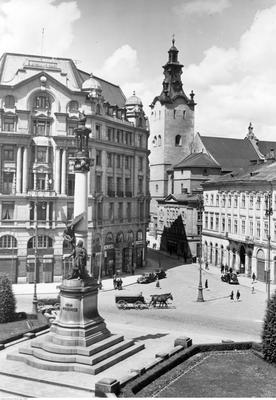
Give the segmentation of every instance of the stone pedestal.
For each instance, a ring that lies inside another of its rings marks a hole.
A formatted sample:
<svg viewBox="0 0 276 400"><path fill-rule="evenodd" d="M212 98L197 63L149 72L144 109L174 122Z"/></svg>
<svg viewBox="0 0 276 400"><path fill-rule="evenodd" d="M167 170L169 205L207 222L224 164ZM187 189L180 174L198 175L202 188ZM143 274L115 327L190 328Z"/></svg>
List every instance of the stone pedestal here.
<svg viewBox="0 0 276 400"><path fill-rule="evenodd" d="M123 336L111 334L106 325L102 317L98 314L97 301L98 285L92 277L85 280L77 279L63 280L60 289L60 311L58 317L52 324L49 333L42 337L33 340L26 346L19 349L19 353L9 353L6 358L14 360L21 361L34 367L48 370L63 371L74 371L92 374L96 374L134 354L144 348L144 344L135 344L133 340L125 340Z"/></svg>

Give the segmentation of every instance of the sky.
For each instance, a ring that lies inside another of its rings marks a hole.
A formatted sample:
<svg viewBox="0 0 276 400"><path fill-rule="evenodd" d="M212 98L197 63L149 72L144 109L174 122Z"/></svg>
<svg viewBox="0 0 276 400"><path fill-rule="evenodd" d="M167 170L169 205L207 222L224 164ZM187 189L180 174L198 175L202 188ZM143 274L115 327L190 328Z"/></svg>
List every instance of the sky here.
<svg viewBox="0 0 276 400"><path fill-rule="evenodd" d="M197 105L195 109L195 132L208 136L244 138L248 131L249 122L253 125L255 134L259 140L276 140L276 0L73 0L0 0L0 53L13 52L42 55L54 57L67 57L74 60L78 68L119 85L128 98L134 90L144 104L145 113L149 113L149 105L155 97L161 93L163 77L163 65L167 62L173 34L179 53L179 61L184 65L182 78L184 91L188 95L193 89Z"/></svg>

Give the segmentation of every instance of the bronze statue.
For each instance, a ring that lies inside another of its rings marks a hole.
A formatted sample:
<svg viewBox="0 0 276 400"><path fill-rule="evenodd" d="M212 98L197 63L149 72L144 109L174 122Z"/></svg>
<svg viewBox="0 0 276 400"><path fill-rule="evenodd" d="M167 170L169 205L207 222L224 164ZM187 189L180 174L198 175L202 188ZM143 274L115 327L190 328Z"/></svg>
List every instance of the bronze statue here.
<svg viewBox="0 0 276 400"><path fill-rule="evenodd" d="M83 245L83 241L80 239L70 255L69 254L69 258L72 257L73 259L73 268L71 273L68 277L67 279L84 279L88 277L88 273L86 269L87 257L87 252L84 246Z"/></svg>

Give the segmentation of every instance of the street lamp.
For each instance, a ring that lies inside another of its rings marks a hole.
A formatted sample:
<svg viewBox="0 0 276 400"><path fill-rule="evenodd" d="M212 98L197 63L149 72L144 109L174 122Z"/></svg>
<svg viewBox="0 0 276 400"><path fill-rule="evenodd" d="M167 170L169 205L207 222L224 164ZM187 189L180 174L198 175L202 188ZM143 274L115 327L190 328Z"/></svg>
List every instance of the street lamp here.
<svg viewBox="0 0 276 400"><path fill-rule="evenodd" d="M203 294L202 279L202 225L201 226L200 233L200 237L199 256L199 276L198 295L197 302L204 302ZM202 217L204 209L203 200L203 198L201 194L198 198L197 209L199 212L201 223L202 223Z"/></svg>
<svg viewBox="0 0 276 400"><path fill-rule="evenodd" d="M271 217L273 213L272 204L272 194L270 190L267 195L266 193L265 199L265 203L266 207L265 214L268 218L268 233L267 237L268 241L268 262L266 278L267 292L267 296L268 302L270 299L270 256L271 228Z"/></svg>

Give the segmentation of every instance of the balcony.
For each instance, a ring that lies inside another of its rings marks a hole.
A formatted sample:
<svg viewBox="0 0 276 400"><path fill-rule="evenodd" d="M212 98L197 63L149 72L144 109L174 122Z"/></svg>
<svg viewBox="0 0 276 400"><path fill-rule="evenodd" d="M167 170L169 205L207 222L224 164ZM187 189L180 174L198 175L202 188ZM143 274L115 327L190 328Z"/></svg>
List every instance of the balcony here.
<svg viewBox="0 0 276 400"><path fill-rule="evenodd" d="M117 190L117 194L116 192L117 197L124 197L124 192L121 190Z"/></svg>
<svg viewBox="0 0 276 400"><path fill-rule="evenodd" d="M115 191L112 190L108 190L107 193L108 197L115 197Z"/></svg>
<svg viewBox="0 0 276 400"><path fill-rule="evenodd" d="M125 194L126 197L132 197L132 192L130 191L126 191Z"/></svg>

